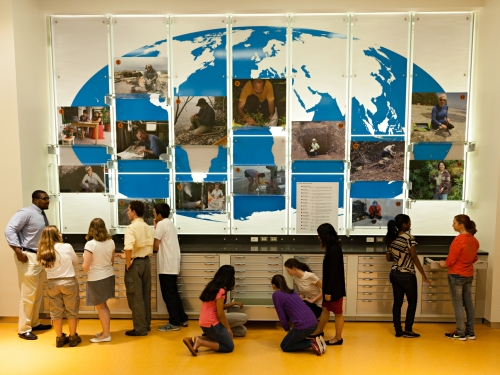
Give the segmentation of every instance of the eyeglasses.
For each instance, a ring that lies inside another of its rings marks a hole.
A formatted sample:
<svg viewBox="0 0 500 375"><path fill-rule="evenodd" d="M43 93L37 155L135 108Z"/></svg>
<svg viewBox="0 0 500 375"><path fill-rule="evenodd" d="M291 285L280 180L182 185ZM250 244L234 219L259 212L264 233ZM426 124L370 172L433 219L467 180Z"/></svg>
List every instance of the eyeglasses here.
<svg viewBox="0 0 500 375"><path fill-rule="evenodd" d="M45 197L41 198L36 198L38 199L46 201L50 201L50 197Z"/></svg>

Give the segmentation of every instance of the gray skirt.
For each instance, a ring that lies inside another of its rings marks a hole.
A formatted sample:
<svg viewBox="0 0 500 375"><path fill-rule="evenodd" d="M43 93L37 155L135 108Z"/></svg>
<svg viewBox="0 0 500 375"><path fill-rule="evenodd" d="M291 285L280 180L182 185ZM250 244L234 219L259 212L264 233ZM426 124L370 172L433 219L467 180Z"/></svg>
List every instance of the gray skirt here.
<svg viewBox="0 0 500 375"><path fill-rule="evenodd" d="M86 306L94 306L99 305L105 302L110 298L115 298L115 275L103 279L94 281L87 281L86 294Z"/></svg>

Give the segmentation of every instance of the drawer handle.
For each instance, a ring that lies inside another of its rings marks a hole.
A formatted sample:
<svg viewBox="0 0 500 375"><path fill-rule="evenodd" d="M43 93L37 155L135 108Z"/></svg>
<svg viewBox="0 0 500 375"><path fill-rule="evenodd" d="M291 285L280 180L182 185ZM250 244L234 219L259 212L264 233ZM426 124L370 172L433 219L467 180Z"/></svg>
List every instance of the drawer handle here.
<svg viewBox="0 0 500 375"><path fill-rule="evenodd" d="M204 277L204 279L213 279L210 277Z"/></svg>
<svg viewBox="0 0 500 375"><path fill-rule="evenodd" d="M278 273L281 271L277 270L270 270L267 272L272 273Z"/></svg>
<svg viewBox="0 0 500 375"><path fill-rule="evenodd" d="M375 265L371 264L364 264L365 267L372 267Z"/></svg>
<svg viewBox="0 0 500 375"><path fill-rule="evenodd" d="M203 257L208 258L213 258L216 256L212 255L206 255Z"/></svg>
<svg viewBox="0 0 500 375"><path fill-rule="evenodd" d="M366 285L368 286L363 286L363 288L373 288L373 286L372 286Z"/></svg>
<svg viewBox="0 0 500 375"><path fill-rule="evenodd" d="M374 293L368 292L364 292L361 294L366 295L371 295Z"/></svg>
<svg viewBox="0 0 500 375"><path fill-rule="evenodd" d="M436 303L438 301L428 300L424 302L432 303Z"/></svg>
<svg viewBox="0 0 500 375"><path fill-rule="evenodd" d="M243 287L246 285L244 284L236 284L237 287Z"/></svg>
<svg viewBox="0 0 500 375"><path fill-rule="evenodd" d="M215 270L211 269L213 270L208 269L210 270L204 270L204 272L215 272Z"/></svg>
<svg viewBox="0 0 500 375"><path fill-rule="evenodd" d="M235 263L235 266L241 266L246 265L246 263Z"/></svg>
<svg viewBox="0 0 500 375"><path fill-rule="evenodd" d="M234 256L234 258L239 259L247 258L244 256Z"/></svg>
<svg viewBox="0 0 500 375"><path fill-rule="evenodd" d="M234 271L238 273L247 272L245 270L236 270Z"/></svg>
<svg viewBox="0 0 500 375"><path fill-rule="evenodd" d="M363 273L367 274L371 274L375 272L371 271L363 271Z"/></svg>
<svg viewBox="0 0 500 375"><path fill-rule="evenodd" d="M428 293L427 295L431 296L436 295L438 294L436 293Z"/></svg>
<svg viewBox="0 0 500 375"><path fill-rule="evenodd" d="M245 279L245 277L236 277L236 279L241 280Z"/></svg>
<svg viewBox="0 0 500 375"><path fill-rule="evenodd" d="M281 257L279 256L268 256L268 258L271 258L276 259Z"/></svg>
<svg viewBox="0 0 500 375"><path fill-rule="evenodd" d="M215 265L215 263L203 263L206 265Z"/></svg>
<svg viewBox="0 0 500 375"><path fill-rule="evenodd" d="M247 292L243 291L232 291L232 293L239 294L244 294Z"/></svg>
<svg viewBox="0 0 500 375"><path fill-rule="evenodd" d="M303 259L307 259L310 257L308 256L299 256L296 258Z"/></svg>
<svg viewBox="0 0 500 375"><path fill-rule="evenodd" d="M370 299L363 299L362 302L372 302L372 300Z"/></svg>
<svg viewBox="0 0 500 375"><path fill-rule="evenodd" d="M361 259L374 259L374 257L364 257Z"/></svg>
<svg viewBox="0 0 500 375"><path fill-rule="evenodd" d="M266 306L266 308L276 308L273 306Z"/></svg>
<svg viewBox="0 0 500 375"><path fill-rule="evenodd" d="M177 284L177 286L183 286L183 284Z"/></svg>
<svg viewBox="0 0 500 375"><path fill-rule="evenodd" d="M372 278L364 278L362 280L367 281L371 281L374 279Z"/></svg>
<svg viewBox="0 0 500 375"><path fill-rule="evenodd" d="M268 265L278 266L280 264L278 263L268 263Z"/></svg>

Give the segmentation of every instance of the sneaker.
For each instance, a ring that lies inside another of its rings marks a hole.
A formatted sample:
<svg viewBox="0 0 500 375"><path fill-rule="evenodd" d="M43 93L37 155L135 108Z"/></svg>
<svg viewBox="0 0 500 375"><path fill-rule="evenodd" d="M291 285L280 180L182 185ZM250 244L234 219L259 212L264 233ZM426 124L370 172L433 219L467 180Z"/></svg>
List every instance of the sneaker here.
<svg viewBox="0 0 500 375"><path fill-rule="evenodd" d="M69 346L72 347L76 347L82 341L80 336L79 336L76 332L74 336L69 335Z"/></svg>
<svg viewBox="0 0 500 375"><path fill-rule="evenodd" d="M403 333L403 337L408 338L416 338L420 337L420 334L410 331L404 331Z"/></svg>
<svg viewBox="0 0 500 375"><path fill-rule="evenodd" d="M322 352L322 351L317 342L316 339L311 339L311 344L314 351L316 352L317 356L321 356Z"/></svg>
<svg viewBox="0 0 500 375"><path fill-rule="evenodd" d="M166 325L158 327L158 331L164 332L171 331L179 331L181 327L172 325L169 323L166 324Z"/></svg>
<svg viewBox="0 0 500 375"><path fill-rule="evenodd" d="M181 322L181 326L184 327L188 327L188 321L183 321L185 322Z"/></svg>
<svg viewBox="0 0 500 375"><path fill-rule="evenodd" d="M63 347L65 344L69 343L69 339L65 333L64 334L63 332L61 337L56 337L56 347L61 348L59 347Z"/></svg>
<svg viewBox="0 0 500 375"><path fill-rule="evenodd" d="M466 334L466 338L469 340L475 340L476 338L474 334Z"/></svg>
<svg viewBox="0 0 500 375"><path fill-rule="evenodd" d="M449 333L445 333L445 337L449 338L450 339L457 339L461 341L466 341L467 339L465 335L463 334L459 334L456 330L454 331Z"/></svg>
<svg viewBox="0 0 500 375"><path fill-rule="evenodd" d="M323 336L322 337L321 335L316 337L316 342L320 348L323 355L324 352L325 354L326 348L327 346Z"/></svg>

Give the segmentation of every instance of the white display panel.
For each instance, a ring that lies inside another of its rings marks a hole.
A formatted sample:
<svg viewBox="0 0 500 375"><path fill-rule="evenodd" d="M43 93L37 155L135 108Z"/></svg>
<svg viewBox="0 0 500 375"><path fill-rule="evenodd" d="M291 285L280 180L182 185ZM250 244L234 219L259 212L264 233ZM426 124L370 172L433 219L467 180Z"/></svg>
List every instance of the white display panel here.
<svg viewBox="0 0 500 375"><path fill-rule="evenodd" d="M347 14L337 16L293 16L292 23L292 43L291 47L292 59L292 75L293 83L291 99L292 121L330 121L343 120L346 114L347 106L346 90L347 86L347 65L348 57L347 53L348 45L347 39L348 29Z"/></svg>
<svg viewBox="0 0 500 375"><path fill-rule="evenodd" d="M102 194L74 194L70 193L66 194L62 193L59 198L60 202L61 222L61 232L66 234L77 233L87 233L91 221L95 218L101 218L105 223L109 231L111 224L111 205L108 200L108 197Z"/></svg>
<svg viewBox="0 0 500 375"><path fill-rule="evenodd" d="M414 32L413 62L426 72L442 87L445 92L466 92L468 88L469 74L469 59L472 19L471 14L465 13L463 14L416 14Z"/></svg>
<svg viewBox="0 0 500 375"><path fill-rule="evenodd" d="M53 39L56 106L72 106L77 95L84 86L88 89L99 86L98 92L102 93L107 86L109 94L108 69L102 70L108 66L108 47L107 18L103 16L95 17L53 17ZM86 95L84 101L89 101L84 103L80 102L75 105L103 105L104 97L90 97ZM98 77L93 76L102 71Z"/></svg>
<svg viewBox="0 0 500 375"><path fill-rule="evenodd" d="M413 201L407 213L411 219L412 228L411 231L413 235L452 235L456 234L452 227L453 217L463 213L462 205L462 201Z"/></svg>
<svg viewBox="0 0 500 375"><path fill-rule="evenodd" d="M178 234L229 234L229 222L228 213L224 212L205 212L201 211L196 213L192 216L187 216L188 213L182 214L175 213L174 222L178 230Z"/></svg>

